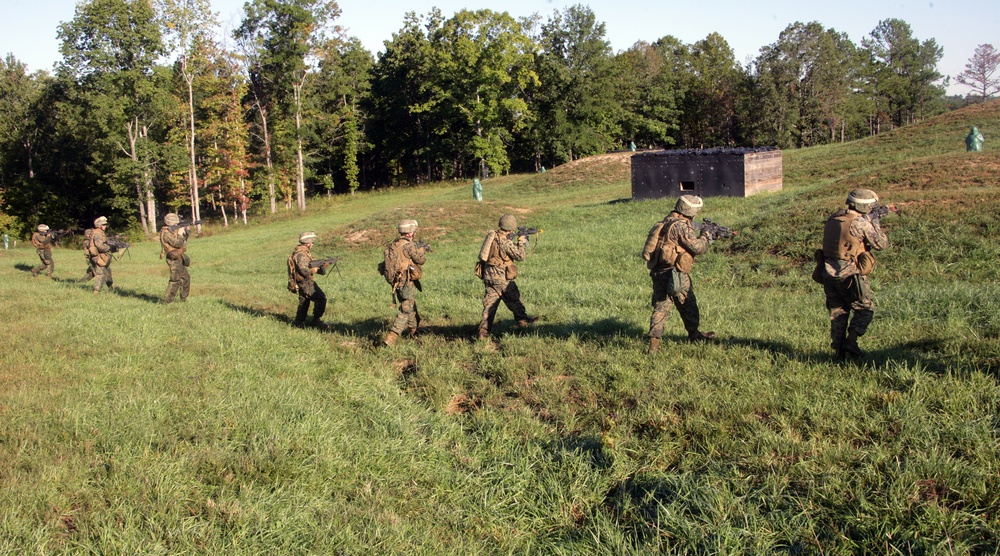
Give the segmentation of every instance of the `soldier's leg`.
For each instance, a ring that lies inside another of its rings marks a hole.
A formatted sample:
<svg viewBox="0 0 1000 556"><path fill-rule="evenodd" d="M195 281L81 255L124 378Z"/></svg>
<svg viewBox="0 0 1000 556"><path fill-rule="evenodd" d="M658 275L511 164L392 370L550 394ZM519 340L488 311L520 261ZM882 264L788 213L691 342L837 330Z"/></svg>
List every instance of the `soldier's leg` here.
<svg viewBox="0 0 1000 556"><path fill-rule="evenodd" d="M699 337L700 317L700 313L690 277L687 273L678 273L680 277L680 290L670 295L670 298L676 308L690 339L696 339Z"/></svg>
<svg viewBox="0 0 1000 556"><path fill-rule="evenodd" d="M179 269L180 271L180 284L179 297L182 302L188 298L190 291L190 275L188 269L182 264Z"/></svg>
<svg viewBox="0 0 1000 556"><path fill-rule="evenodd" d="M865 334L874 317L874 302L867 277L858 276L854 278L858 281L856 286L860 292L860 299L851 303L850 307L854 313L847 328L847 337L843 342L844 351L856 357L860 357L865 355L864 351L858 346L857 339Z"/></svg>
<svg viewBox="0 0 1000 556"><path fill-rule="evenodd" d="M662 337L664 330L666 321L670 311L671 303L667 292L668 280L663 277L670 273L659 273L651 277L653 290L651 300L653 310L650 319L650 325L647 337L658 340Z"/></svg>
<svg viewBox="0 0 1000 556"><path fill-rule="evenodd" d="M503 289L502 295L502 299L505 305L513 314L515 320L519 323L527 323L532 320L527 314L525 307L521 301L521 297L519 289L515 281L509 281Z"/></svg>
<svg viewBox="0 0 1000 556"><path fill-rule="evenodd" d="M841 291L844 285L842 280L826 279L824 283L824 292L826 300L826 306L829 311L831 325L830 329L831 345L838 359L843 358L843 346L847 330L850 313L849 305L844 298Z"/></svg>
<svg viewBox="0 0 1000 556"><path fill-rule="evenodd" d="M54 270L54 261L50 250L46 250L44 256L42 260L45 267L45 271L48 277L52 277Z"/></svg>
<svg viewBox="0 0 1000 556"><path fill-rule="evenodd" d="M313 314L312 325L320 325L327 306L327 298L325 294L318 285L314 285L311 297L313 304Z"/></svg>
<svg viewBox="0 0 1000 556"><path fill-rule="evenodd" d="M395 319L389 331L400 336L409 326L412 319L415 323L415 288L410 284L400 287L397 291L398 311Z"/></svg>
<svg viewBox="0 0 1000 556"><path fill-rule="evenodd" d="M483 301L483 311L479 327L479 336L482 337L488 336L489 331L492 327L499 304L502 298L502 293L500 287L494 284L488 283L484 283L485 289Z"/></svg>
<svg viewBox="0 0 1000 556"><path fill-rule="evenodd" d="M174 262L168 260L167 262L169 270L169 275L167 287L162 301L168 304L172 302L178 290L180 283L178 271Z"/></svg>
<svg viewBox="0 0 1000 556"><path fill-rule="evenodd" d="M105 272L107 269L107 267L102 267L98 265L94 267L95 280L93 288L93 292L97 293L101 291L105 283L106 279Z"/></svg>
<svg viewBox="0 0 1000 556"><path fill-rule="evenodd" d="M104 267L105 283L109 289L113 288L113 278L112 271L110 267L110 262L108 266Z"/></svg>
<svg viewBox="0 0 1000 556"><path fill-rule="evenodd" d="M300 286L298 293L299 297L296 314L293 325L300 327L304 325L305 320L308 314L311 298L310 299L311 289L308 285Z"/></svg>

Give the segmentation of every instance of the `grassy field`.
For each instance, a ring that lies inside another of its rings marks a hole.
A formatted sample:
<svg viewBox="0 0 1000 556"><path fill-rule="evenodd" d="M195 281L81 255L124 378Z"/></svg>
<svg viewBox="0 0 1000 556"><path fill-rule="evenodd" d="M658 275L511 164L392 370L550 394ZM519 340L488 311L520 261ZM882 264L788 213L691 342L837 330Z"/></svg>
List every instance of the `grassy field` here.
<svg viewBox="0 0 1000 556"><path fill-rule="evenodd" d="M448 184L314 200L305 216L261 218L249 226L214 227L190 242L192 295L186 304L160 305L168 273L155 242L138 243L114 267L116 291L96 296L79 279L86 267L79 249L55 249L56 280L31 277L35 253L22 244L0 256L0 554L978 554L1000 553L1000 148L1000 103L994 101L864 141L784 153L785 189L745 199L709 198L702 214L741 231L698 259L693 275L705 329L718 332L720 344L689 345L676 313L671 315L661 354L644 355L651 286L639 253L648 229L673 206L667 201L630 202L627 157L593 157L540 174L487 180L484 203L473 203L469 184ZM808 279L824 221L857 186L872 188L900 210L883 221L892 242L875 271L876 319L862 343L871 355L859 365L833 363L822 291ZM483 290L471 271L483 235L505 211L544 230L517 279L529 312L542 319L524 332L501 307L493 343L473 342ZM427 331L390 349L377 345L393 316L388 287L374 268L397 220L418 218L421 236L433 245L418 302ZM285 290L285 260L302 230L318 231L318 256L344 256L339 272L319 279L330 300L327 332L290 327L296 298ZM963 137L974 124L987 136L985 153L965 153Z"/></svg>

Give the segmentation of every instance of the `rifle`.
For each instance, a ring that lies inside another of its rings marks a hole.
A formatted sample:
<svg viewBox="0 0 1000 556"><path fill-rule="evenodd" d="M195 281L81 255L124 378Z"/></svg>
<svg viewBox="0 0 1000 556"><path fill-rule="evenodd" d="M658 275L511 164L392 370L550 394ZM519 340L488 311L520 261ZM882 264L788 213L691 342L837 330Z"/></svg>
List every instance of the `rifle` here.
<svg viewBox="0 0 1000 556"><path fill-rule="evenodd" d="M541 234L544 230L537 228L528 228L524 226L520 226L516 231L512 231L508 233L508 239L512 240L512 241L519 237L525 237L527 238L533 235Z"/></svg>
<svg viewBox="0 0 1000 556"><path fill-rule="evenodd" d="M425 243L423 239L413 242L415 247L422 249L426 252L433 252L433 250L429 244Z"/></svg>
<svg viewBox="0 0 1000 556"><path fill-rule="evenodd" d="M176 224L168 227L168 228L171 233L175 232L178 228L187 228L193 225L198 225L202 224L203 220L199 219L200 220L189 221L185 219L180 221Z"/></svg>
<svg viewBox="0 0 1000 556"><path fill-rule="evenodd" d="M115 253L121 251L121 254L115 260L120 260L128 251L130 244L127 237L119 235L115 235L106 237L106 243L109 248L111 253Z"/></svg>
<svg viewBox="0 0 1000 556"><path fill-rule="evenodd" d="M48 230L41 233L41 235L48 236L52 236L52 242L55 243L59 242L65 235L72 235L72 232L69 230Z"/></svg>
<svg viewBox="0 0 1000 556"><path fill-rule="evenodd" d="M344 257L333 257L335 258L321 259L317 259L309 262L309 268L320 268L318 274L323 275L327 275L326 266L331 264L338 272L340 274L338 263Z"/></svg>
<svg viewBox="0 0 1000 556"><path fill-rule="evenodd" d="M706 236L711 241L718 239L730 238L738 234L738 232L729 228L716 223L707 218L703 218L703 223L700 227L702 234Z"/></svg>
<svg viewBox="0 0 1000 556"><path fill-rule="evenodd" d="M876 202L873 206L870 212L863 216L873 223L878 223L882 217L886 216L891 212L896 212L897 210L896 205L881 205Z"/></svg>

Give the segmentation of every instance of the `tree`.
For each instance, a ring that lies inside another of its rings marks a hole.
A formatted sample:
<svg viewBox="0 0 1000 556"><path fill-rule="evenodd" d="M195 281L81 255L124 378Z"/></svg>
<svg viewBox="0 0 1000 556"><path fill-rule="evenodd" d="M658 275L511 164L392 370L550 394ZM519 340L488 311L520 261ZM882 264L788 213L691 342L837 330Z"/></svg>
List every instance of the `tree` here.
<svg viewBox="0 0 1000 556"><path fill-rule="evenodd" d="M620 106L615 97L611 49L605 37L605 24L598 21L591 8L577 5L555 13L542 27L538 60L538 73L541 83L537 97L539 116L539 132L536 137L538 151L555 164L607 151L621 133L618 127Z"/></svg>
<svg viewBox="0 0 1000 556"><path fill-rule="evenodd" d="M93 153L94 163L105 168L108 176L97 178L109 180L113 193L112 207L123 208L127 203L127 191L134 186L140 221L147 235L155 227L154 178L156 170L158 146L150 135L159 116L171 109L169 96L166 91L166 74L155 71L155 60L164 53L160 32L151 4L145 0L88 0L77 5L74 19L58 27L63 59L57 71L72 80L79 91L78 101L84 109L82 114L99 135L102 148Z"/></svg>
<svg viewBox="0 0 1000 556"><path fill-rule="evenodd" d="M622 109L620 113L621 120L618 126L622 132L615 142L622 147L632 142L643 147L665 147L674 144L673 134L678 128L678 77L674 72L673 50L659 48L644 42L638 42L629 49L615 56L613 65L615 86Z"/></svg>
<svg viewBox="0 0 1000 556"><path fill-rule="evenodd" d="M681 122L681 145L691 147L733 146L736 141L736 107L738 88L743 76L743 69L736 63L732 49L721 35L713 32L704 39L693 44L687 50L686 71L682 76L685 93Z"/></svg>
<svg viewBox="0 0 1000 556"><path fill-rule="evenodd" d="M872 100L872 105L875 111L872 115L872 133L878 133L884 121L894 128L911 123L940 110L945 91L938 83L944 77L935 69L942 56L942 50L933 39L922 42L912 36L911 27L899 18L880 21L869 37L862 39L862 45L868 56L865 72L865 90Z"/></svg>
<svg viewBox="0 0 1000 556"><path fill-rule="evenodd" d="M196 156L196 125L193 81L205 65L205 54L212 44L211 31L217 24L216 16L211 12L209 0L156 0L164 35L167 39L167 49L177 53L177 69L186 86L186 103L188 111L188 135L186 143L189 157L189 173L191 208L191 216L194 221L201 221L199 185Z"/></svg>
<svg viewBox="0 0 1000 556"><path fill-rule="evenodd" d="M972 96L982 101L987 100L1000 91L1000 75L998 71L1000 67L1000 53L990 44L981 44L976 48L973 56L965 66L965 70L956 77L956 82L972 88Z"/></svg>
<svg viewBox="0 0 1000 556"><path fill-rule="evenodd" d="M339 8L335 0L253 0L245 5L245 17L234 35L246 46L245 51L251 53L253 65L249 67L251 88L263 118L267 110L279 109L283 119L280 123L293 128L286 135L291 138L295 153L296 179L295 197L298 210L305 210L305 180L303 130L304 88L312 70L311 64L318 48L323 42L328 31L339 33L339 29L331 27L332 21L339 16Z"/></svg>

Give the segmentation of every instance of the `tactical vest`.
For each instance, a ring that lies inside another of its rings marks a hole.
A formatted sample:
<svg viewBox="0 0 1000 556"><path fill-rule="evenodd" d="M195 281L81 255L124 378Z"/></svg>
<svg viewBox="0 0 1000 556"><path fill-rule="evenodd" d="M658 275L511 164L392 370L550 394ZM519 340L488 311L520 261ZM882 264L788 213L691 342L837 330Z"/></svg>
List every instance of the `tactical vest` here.
<svg viewBox="0 0 1000 556"><path fill-rule="evenodd" d="M850 233L853 222L861 215L856 212L843 209L835 213L826 223L824 229L823 254L825 258L843 260L855 260L862 253L866 251L863 240Z"/></svg>

